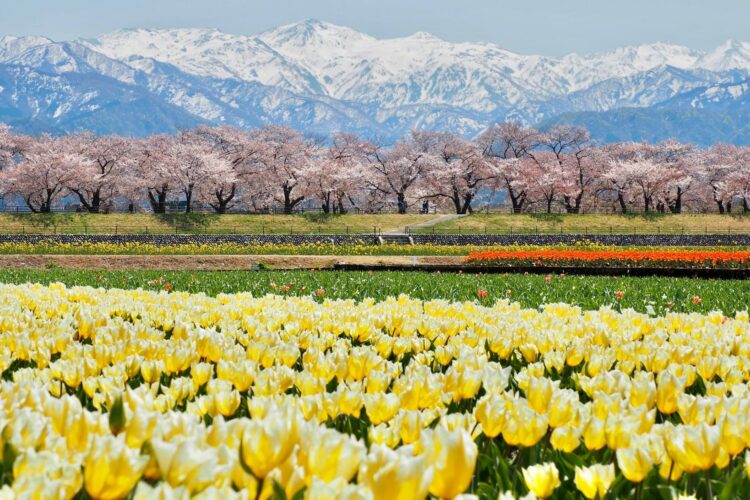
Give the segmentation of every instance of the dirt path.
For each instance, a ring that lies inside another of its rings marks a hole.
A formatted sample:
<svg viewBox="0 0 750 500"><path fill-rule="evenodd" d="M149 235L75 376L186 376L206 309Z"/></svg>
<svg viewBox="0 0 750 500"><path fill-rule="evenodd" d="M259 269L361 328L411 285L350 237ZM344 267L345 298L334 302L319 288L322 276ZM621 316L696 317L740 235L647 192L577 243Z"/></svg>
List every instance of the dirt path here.
<svg viewBox="0 0 750 500"><path fill-rule="evenodd" d="M261 263L275 269L320 269L331 268L337 263L344 263L366 265L401 265L424 264L441 265L460 264L464 257L450 256L339 256L235 255L170 256L152 255L0 255L0 269L48 269L53 268L80 269L123 270L150 269L159 270L249 270Z"/></svg>

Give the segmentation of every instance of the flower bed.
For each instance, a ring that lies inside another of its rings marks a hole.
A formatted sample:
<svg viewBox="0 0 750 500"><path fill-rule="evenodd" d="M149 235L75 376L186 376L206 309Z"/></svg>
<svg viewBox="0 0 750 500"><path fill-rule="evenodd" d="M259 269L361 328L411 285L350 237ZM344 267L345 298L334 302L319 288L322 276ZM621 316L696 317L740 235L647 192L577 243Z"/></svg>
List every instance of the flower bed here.
<svg viewBox="0 0 750 500"><path fill-rule="evenodd" d="M480 265L563 266L598 267L651 267L714 269L746 269L750 263L750 251L699 251L685 250L673 251L651 250L596 250L534 249L532 250L509 250L478 252L470 253L465 260L469 263Z"/></svg>
<svg viewBox="0 0 750 500"><path fill-rule="evenodd" d="M380 301L322 300L306 297L219 295L95 289L54 285L0 285L0 381L3 461L0 496L133 498L300 498L452 498L467 491L483 498L509 498L530 492L538 497L581 498L674 498L680 493L735 498L748 491L750 408L750 324L746 311L731 318L720 313L655 316L607 308L590 311L559 303L528 310L506 300L485 306L476 302L420 301L403 296Z"/></svg>

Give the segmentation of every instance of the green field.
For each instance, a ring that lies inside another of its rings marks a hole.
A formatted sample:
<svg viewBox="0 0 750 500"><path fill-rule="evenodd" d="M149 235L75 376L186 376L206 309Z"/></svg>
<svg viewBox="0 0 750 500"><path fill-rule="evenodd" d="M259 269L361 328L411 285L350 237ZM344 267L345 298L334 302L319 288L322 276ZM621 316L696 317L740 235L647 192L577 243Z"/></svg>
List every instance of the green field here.
<svg viewBox="0 0 750 500"><path fill-rule="evenodd" d="M171 287L172 293L181 291L214 295L222 293L249 292L256 296L271 293L298 295L312 295L320 287L326 292L324 298L363 300L367 298L378 300L403 294L422 299L444 299L454 301L477 300L477 290L487 290L486 304L505 297L510 289L510 300L520 302L523 307L537 307L542 304L564 302L594 310L605 304L617 308L632 308L646 313L651 307L655 313L680 312L707 312L721 309L726 315L746 310L750 291L750 281L732 280L705 280L678 278L659 278L552 276L548 284L544 276L528 275L472 275L443 273L405 272L277 271L234 272L219 271L207 272L107 271L53 270L0 270L0 282L17 284L29 282L45 284L58 281L70 286L79 285L110 288L142 288L146 290L164 290ZM615 297L618 291L624 292L620 301ZM694 303L694 297L700 297L700 303ZM282 287L289 287L288 291L282 291Z"/></svg>
<svg viewBox="0 0 750 500"><path fill-rule="evenodd" d="M697 234L708 233L731 234L750 233L750 214L634 214L630 215L574 214L517 214L478 213L441 223L415 232L419 233L454 234L561 234Z"/></svg>
<svg viewBox="0 0 750 500"><path fill-rule="evenodd" d="M227 214L90 214L80 213L20 214L0 213L0 234L162 234L167 233L252 234L366 234L398 230L435 219L437 215L405 214L362 214L328 215L313 213L297 215ZM584 215L508 214L482 214L478 213L415 231L419 233L454 234L534 234L565 233L588 234L643 234L716 233L727 234L750 233L750 215L691 214Z"/></svg>
<svg viewBox="0 0 750 500"><path fill-rule="evenodd" d="M244 234L361 234L390 231L433 219L435 215L405 214L360 214L328 215L317 213L297 215L229 214L224 215L208 214L94 214L78 213L24 214L0 213L0 234L154 234L177 233Z"/></svg>

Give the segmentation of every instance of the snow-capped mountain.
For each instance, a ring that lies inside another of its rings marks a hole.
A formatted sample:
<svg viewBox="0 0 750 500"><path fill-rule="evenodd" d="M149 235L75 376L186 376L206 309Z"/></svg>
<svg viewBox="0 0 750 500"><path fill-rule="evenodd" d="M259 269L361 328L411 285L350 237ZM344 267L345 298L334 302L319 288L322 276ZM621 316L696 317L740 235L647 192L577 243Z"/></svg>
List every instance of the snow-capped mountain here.
<svg viewBox="0 0 750 500"><path fill-rule="evenodd" d="M512 119L534 124L562 113L611 111L623 107L651 108L704 88L735 85L750 77L750 44L731 40L706 53L667 43L644 44L591 55L570 54L560 57L521 55L490 43L452 43L423 32L400 38L378 39L345 27L313 20L286 25L257 35L233 35L210 29L121 30L92 39L58 43L43 37L0 37L0 73L6 75L0 84L0 120L9 120L21 128L26 121L42 128L50 120L42 110L55 108L50 129L68 131L67 119L86 107L80 96L97 92L97 85L107 86L99 93L115 100L119 91L123 96L119 112L136 95L161 103L162 121L144 128L142 134L155 128L170 131L191 120L196 123L224 123L247 128L277 122L324 135L336 130L350 130L389 141L413 128L450 129L471 137L493 122Z"/></svg>

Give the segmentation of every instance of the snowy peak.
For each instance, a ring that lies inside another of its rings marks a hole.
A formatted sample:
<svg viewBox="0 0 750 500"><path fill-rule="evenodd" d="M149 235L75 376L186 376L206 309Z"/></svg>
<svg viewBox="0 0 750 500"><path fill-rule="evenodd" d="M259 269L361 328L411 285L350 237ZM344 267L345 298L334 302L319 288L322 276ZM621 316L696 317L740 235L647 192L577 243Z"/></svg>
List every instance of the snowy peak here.
<svg viewBox="0 0 750 500"><path fill-rule="evenodd" d="M276 49L296 47L333 47L345 48L359 42L373 41L374 38L349 28L313 19L303 21L282 26L263 33L257 37Z"/></svg>
<svg viewBox="0 0 750 500"><path fill-rule="evenodd" d="M127 62L145 58L171 64L188 73L198 76L221 79L234 79L244 81L254 81L267 85L281 85L291 90L302 92L317 92L319 88L307 72L286 60L278 53L257 37L227 34L214 29L181 29L153 30L137 29L117 31L83 43L107 56Z"/></svg>
<svg viewBox="0 0 750 500"><path fill-rule="evenodd" d="M724 71L734 69L750 70L750 43L742 42L735 40L729 40L716 48L699 59L696 66L714 71Z"/></svg>
<svg viewBox="0 0 750 500"><path fill-rule="evenodd" d="M319 133L347 130L392 139L418 127L453 130L471 136L498 120L519 120L531 125L564 113L612 111L624 107L651 108L667 102L691 107L744 106L750 67L750 44L731 40L707 53L668 43L648 43L590 55L570 54L560 57L518 54L491 43L449 42L422 31L403 37L379 39L343 26L308 18L255 35L233 35L214 29L126 29L75 42L57 42L41 37L0 37L0 99L15 99L8 90L22 84L31 102L44 103L48 93L60 101L53 114L58 121L73 113L94 95L122 96L122 102L161 102L165 123L208 122L247 127L270 123L284 124ZM0 122L4 110L17 111L21 105L0 106ZM110 124L116 124L119 118L112 115Z"/></svg>
<svg viewBox="0 0 750 500"><path fill-rule="evenodd" d="M20 54L33 47L46 44L53 43L50 39L44 37L34 36L22 37L8 36L0 37L0 62L3 62Z"/></svg>
<svg viewBox="0 0 750 500"><path fill-rule="evenodd" d="M107 57L76 42L53 42L46 39L40 39L31 44L27 44L26 50L19 50L13 56L5 58L2 62L11 65L32 67L40 71L53 74L75 73L82 74L100 74L120 81L124 83L132 84L136 82L136 70L121 62Z"/></svg>

